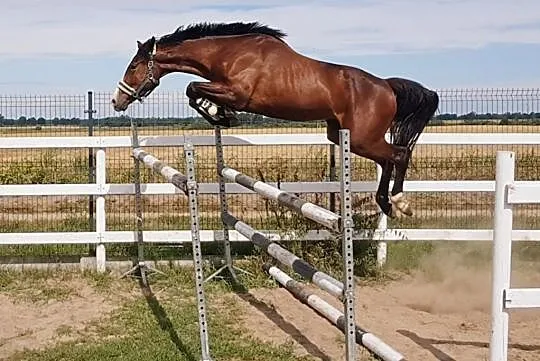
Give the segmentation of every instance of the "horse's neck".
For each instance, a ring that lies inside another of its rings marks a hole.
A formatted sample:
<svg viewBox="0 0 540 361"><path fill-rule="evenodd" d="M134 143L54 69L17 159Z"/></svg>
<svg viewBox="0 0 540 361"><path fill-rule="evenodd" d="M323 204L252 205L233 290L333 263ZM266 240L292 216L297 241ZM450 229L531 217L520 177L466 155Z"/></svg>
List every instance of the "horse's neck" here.
<svg viewBox="0 0 540 361"><path fill-rule="evenodd" d="M160 61L160 64L167 73L177 72L193 74L207 79L212 69L212 63L210 59L214 58L214 54L219 52L219 43L208 39L200 39L185 42L175 46L166 47L163 51L164 55Z"/></svg>

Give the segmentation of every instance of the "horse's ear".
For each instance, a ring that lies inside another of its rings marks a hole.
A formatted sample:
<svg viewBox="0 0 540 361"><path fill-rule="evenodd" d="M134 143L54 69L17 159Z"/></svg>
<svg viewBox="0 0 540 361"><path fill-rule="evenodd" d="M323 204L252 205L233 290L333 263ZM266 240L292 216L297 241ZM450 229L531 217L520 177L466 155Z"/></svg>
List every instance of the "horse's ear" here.
<svg viewBox="0 0 540 361"><path fill-rule="evenodd" d="M139 41L137 41L137 45L139 49L141 48L143 44Z"/></svg>

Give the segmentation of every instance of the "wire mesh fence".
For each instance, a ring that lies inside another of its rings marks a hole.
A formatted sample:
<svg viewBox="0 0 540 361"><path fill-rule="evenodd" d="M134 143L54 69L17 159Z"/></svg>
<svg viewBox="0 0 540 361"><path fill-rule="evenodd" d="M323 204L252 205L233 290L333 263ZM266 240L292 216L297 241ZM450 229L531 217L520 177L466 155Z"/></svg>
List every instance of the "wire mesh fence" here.
<svg viewBox="0 0 540 361"><path fill-rule="evenodd" d="M212 135L214 130L188 104L182 91L154 92L144 103L135 103L123 114L114 112L110 104L111 94L102 92L76 95L22 96L0 95L0 137L44 137L130 135L129 118L134 118L139 123L139 135ZM440 108L425 132L473 133L538 133L540 128L540 89L439 89ZM514 150L517 154L517 179L522 180L540 180L540 146L524 145L417 145L406 179L413 180L494 180L495 152L500 149ZM228 164L252 176L271 182L321 181L332 180L330 146L246 146L225 147L225 157ZM92 231L93 197L72 196L54 197L0 197L0 232ZM35 149L3 150L0 168L0 184L16 184L81 183L94 182L93 153L87 149ZM415 193L409 195L416 212L414 218L391 221L390 227L439 228L491 228L492 195L488 193L455 193ZM145 230L189 229L186 201L182 196L144 196ZM243 126L223 130L227 134L326 133L325 122L293 122L242 113ZM239 215L256 228L272 229L277 226L280 211L255 195L229 195L231 212ZM107 196L107 225L110 230L132 230L135 226L133 196ZM128 148L107 148L107 183L129 183L133 181L133 165ZM197 174L199 182L216 182L215 149L209 146L196 148ZM218 196L204 194L200 199L201 223L204 229L220 229ZM182 150L176 147L152 147L147 150L182 171L184 166ZM376 180L376 171L374 163L355 156L353 180ZM522 207L516 218L516 228L538 228L537 206ZM333 204L329 194L303 194L304 198L330 208ZM87 248L81 246L65 247L51 249L51 254L87 252ZM378 210L373 201L358 208L360 212L372 213ZM144 170L143 181L162 182L161 178ZM6 247L1 254L22 253L21 247ZM359 199L374 196L370 193L355 195ZM339 198L335 207L339 209Z"/></svg>

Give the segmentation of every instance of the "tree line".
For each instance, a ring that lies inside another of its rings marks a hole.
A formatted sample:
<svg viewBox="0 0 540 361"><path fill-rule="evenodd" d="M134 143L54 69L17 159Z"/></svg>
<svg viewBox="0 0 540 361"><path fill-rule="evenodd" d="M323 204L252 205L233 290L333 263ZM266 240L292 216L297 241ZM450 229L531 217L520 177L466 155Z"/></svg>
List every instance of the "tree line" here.
<svg viewBox="0 0 540 361"><path fill-rule="evenodd" d="M468 123L498 122L503 124L511 122L522 122L532 124L540 124L540 113L536 112L524 113L519 112L509 113L479 113L471 112L466 114L458 115L454 113L447 113L437 114L430 124L437 125L451 124L454 122L461 121ZM88 119L74 118L67 118L57 117L48 119L41 117L28 117L22 116L16 119L8 118L0 115L0 126L77 126L88 127L90 122ZM212 126L201 117L191 117L156 117L132 118L140 126L146 126L150 127L161 126L172 126L182 128L211 128ZM293 124L288 120L265 117L257 114L243 113L239 113L238 116L243 124L257 126L289 126L293 125L298 126L313 126L315 122L304 122L294 121ZM113 117L96 118L92 120L93 125L103 127L125 127L130 125L130 117L123 115Z"/></svg>

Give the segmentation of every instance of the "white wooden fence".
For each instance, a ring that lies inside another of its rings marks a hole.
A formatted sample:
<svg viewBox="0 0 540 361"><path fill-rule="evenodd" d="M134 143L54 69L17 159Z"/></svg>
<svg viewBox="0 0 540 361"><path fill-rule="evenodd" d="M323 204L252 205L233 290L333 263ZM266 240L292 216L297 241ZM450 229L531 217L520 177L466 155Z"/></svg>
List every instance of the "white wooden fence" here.
<svg viewBox="0 0 540 361"><path fill-rule="evenodd" d="M515 181L514 177L515 163L515 153L507 151L498 151L496 161L496 184L494 214L494 224L492 280L492 306L490 352L490 361L506 361L508 356L509 316L508 311L512 309L540 308L540 288L511 288L511 262L513 235L513 205L524 204L540 204L540 181Z"/></svg>
<svg viewBox="0 0 540 361"><path fill-rule="evenodd" d="M105 197L112 195L123 195L134 194L134 184L106 184L106 157L108 148L131 148L131 140L129 136L95 136L92 137L0 137L0 149L56 148L60 149L79 148L94 148L96 152L96 184L46 184L0 185L0 196L49 196L92 195L96 196L95 232L0 233L0 245L59 244L98 244L98 264L105 262L105 243L136 243L136 231L108 231L106 225ZM410 240L492 241L494 232L490 229L386 229L386 218L382 216L378 229L374 235L379 242L378 262L384 264L386 257L386 241ZM417 144L446 145L540 145L540 134L526 133L451 133L423 133ZM331 145L324 134L275 134L249 135L231 135L223 136L223 144L227 146L249 145ZM495 181L465 181L441 180L439 181L405 181L404 192L495 192ZM284 190L295 193L332 192L339 192L339 182L284 182L279 185ZM181 243L190 241L190 230L168 230L166 231L144 231L145 242L154 243ZM161 146L183 146L187 136L140 136L140 147ZM142 195L173 194L180 192L171 184L166 183L141 184ZM540 230L512 230L512 239L523 241L540 240ZM364 182L352 182L352 192L375 192L377 185L376 180ZM197 150L197 146L214 146L214 135L188 137ZM199 183L199 194L219 194L218 183ZM201 242L214 242L220 233L213 230L204 230L200 232ZM229 183L226 188L229 194L252 193L254 192L234 183ZM236 232L230 232L230 241L250 241ZM310 239L327 236L324 231L309 232L306 238ZM275 239L280 238L275 234L269 234L270 238ZM355 238L363 238L362 233Z"/></svg>

